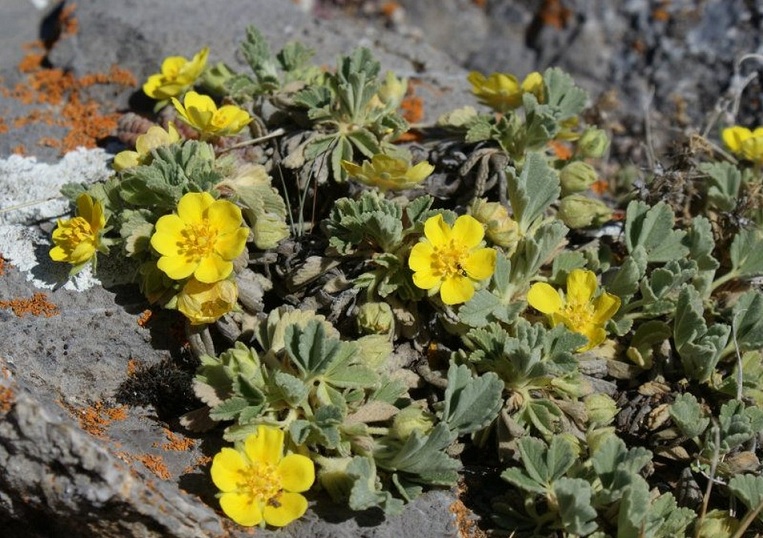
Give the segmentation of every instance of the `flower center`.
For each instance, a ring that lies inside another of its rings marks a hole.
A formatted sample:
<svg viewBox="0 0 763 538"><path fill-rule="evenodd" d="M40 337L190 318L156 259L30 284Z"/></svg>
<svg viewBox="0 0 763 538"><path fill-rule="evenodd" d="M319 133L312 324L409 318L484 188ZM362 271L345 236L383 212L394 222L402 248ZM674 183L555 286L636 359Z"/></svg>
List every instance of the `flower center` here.
<svg viewBox="0 0 763 538"><path fill-rule="evenodd" d="M584 329L593 325L594 311L593 305L590 303L567 303L562 310L562 315L569 321L568 328L576 332L583 333Z"/></svg>
<svg viewBox="0 0 763 538"><path fill-rule="evenodd" d="M183 239L179 247L185 256L194 259L203 258L208 256L213 253L218 233L217 229L210 226L206 221L200 224L195 224L187 225L182 232Z"/></svg>
<svg viewBox="0 0 763 538"><path fill-rule="evenodd" d="M463 266L463 262L468 254L467 249L451 239L449 243L443 247L435 247L432 263L432 267L433 271L445 278L451 278L457 276L466 276L466 272Z"/></svg>
<svg viewBox="0 0 763 538"><path fill-rule="evenodd" d="M73 248L84 242L93 242L93 233L90 224L82 217L75 217L69 221L65 227L61 229L61 236L64 242L70 244Z"/></svg>
<svg viewBox="0 0 763 538"><path fill-rule="evenodd" d="M277 503L277 499L283 490L276 466L272 464L260 463L240 470L241 480L238 485L240 491L261 502Z"/></svg>

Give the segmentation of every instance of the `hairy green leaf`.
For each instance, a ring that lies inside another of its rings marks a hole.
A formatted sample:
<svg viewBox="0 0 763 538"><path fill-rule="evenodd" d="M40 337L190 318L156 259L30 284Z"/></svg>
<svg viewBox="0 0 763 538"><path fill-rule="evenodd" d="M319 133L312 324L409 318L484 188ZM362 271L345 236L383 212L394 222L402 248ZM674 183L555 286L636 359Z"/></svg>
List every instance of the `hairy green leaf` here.
<svg viewBox="0 0 763 538"><path fill-rule="evenodd" d="M444 406L441 419L458 436L468 434L485 428L495 419L503 404L502 394L504 385L496 373L489 372L475 378L465 365L456 366L452 363L448 372L448 383L444 397Z"/></svg>
<svg viewBox="0 0 763 538"><path fill-rule="evenodd" d="M521 173L517 174L516 168L511 167L507 168L508 192L515 219L519 224L522 233L526 233L534 222L541 217L553 202L558 199L561 190L560 181L558 175L548 164L547 159L539 152L528 152Z"/></svg>

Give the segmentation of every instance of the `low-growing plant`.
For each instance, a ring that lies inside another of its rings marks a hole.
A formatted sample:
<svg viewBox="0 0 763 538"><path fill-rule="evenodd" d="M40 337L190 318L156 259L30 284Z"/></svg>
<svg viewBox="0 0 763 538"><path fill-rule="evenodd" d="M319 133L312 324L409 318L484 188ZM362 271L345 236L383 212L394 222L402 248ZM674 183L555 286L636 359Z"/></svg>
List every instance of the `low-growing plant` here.
<svg viewBox="0 0 763 538"><path fill-rule="evenodd" d="M763 296L756 280L763 276L762 143L761 130L732 125L718 133L730 152L693 152L681 165L691 169L662 197L664 177L645 177L644 187L622 196L597 171L610 143L605 131L582 120L588 95L557 67L520 78L508 73L468 75L481 111L469 104L441 116L433 126L421 125L415 148L398 139L409 127L400 112L408 81L387 72L366 48L340 57L334 70L311 64L312 51L293 42L274 55L261 33L251 27L241 48L249 70L241 74L222 64L206 67L206 48L191 59L169 57L143 87L157 102L157 124L131 121L122 138L134 147L116 156L114 176L102 184L66 186L64 193L77 203L76 217L59 221L50 255L79 271L104 255L130 265L126 280L138 285L148 301L182 313L193 351L201 362L193 386L202 408L183 417L184 425L197 430L220 422L223 439L235 444L216 455L211 471L223 511L241 525L283 526L304 514L311 486L356 511L375 507L393 515L428 488L456 486L462 469L478 463L502 479L481 525L502 527L517 536L735 536L763 529L759 439L763 428Z"/></svg>

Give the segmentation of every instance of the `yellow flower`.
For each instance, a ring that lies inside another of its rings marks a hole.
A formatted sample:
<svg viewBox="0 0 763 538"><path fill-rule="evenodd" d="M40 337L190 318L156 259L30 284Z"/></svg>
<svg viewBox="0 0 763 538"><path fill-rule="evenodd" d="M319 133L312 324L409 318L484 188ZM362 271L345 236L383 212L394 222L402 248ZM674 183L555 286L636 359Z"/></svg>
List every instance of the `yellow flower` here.
<svg viewBox="0 0 763 538"><path fill-rule="evenodd" d="M126 150L119 153L115 156L113 163L113 168L118 171L138 166L147 162L153 149L180 141L180 136L173 123L169 123L167 132L161 126L153 126L149 128L147 132L137 137L136 144L136 151Z"/></svg>
<svg viewBox="0 0 763 538"><path fill-rule="evenodd" d="M480 248L484 235L483 225L469 215L463 215L457 219L452 229L444 220L442 215L437 215L425 221L425 238L413 247L409 260L409 267L414 271L413 282L418 287L429 291L430 295L439 292L443 303L450 305L463 303L471 299L479 282L491 276L495 270L496 250L489 248Z"/></svg>
<svg viewBox="0 0 763 538"><path fill-rule="evenodd" d="M238 297L238 290L235 282L229 279L211 283L203 283L191 277L177 296L177 309L187 317L192 325L199 325L213 323L225 314L231 311L235 305Z"/></svg>
<svg viewBox="0 0 763 538"><path fill-rule="evenodd" d="M300 493L308 490L314 482L315 474L313 462L305 456L296 454L283 455L284 432L276 428L260 425L256 433L247 437L242 450L224 448L212 459L211 476L214 483L220 490L219 500L223 512L237 523L244 526L262 525L267 524L278 527L285 526L305 514L308 504L306 498Z"/></svg>
<svg viewBox="0 0 763 538"><path fill-rule="evenodd" d="M180 95L190 88L201 74L206 65L209 49L205 47L190 60L180 56L169 57L164 60L161 67L161 73L151 75L143 86L144 93L155 100L163 101Z"/></svg>
<svg viewBox="0 0 763 538"><path fill-rule="evenodd" d="M522 105L522 94L531 93L535 95L539 102L543 101L544 90L542 74L533 71L520 83L514 75L502 73L493 73L486 77L481 73L474 71L468 75L468 80L472 85L472 91L479 101L499 112L504 113Z"/></svg>
<svg viewBox="0 0 763 538"><path fill-rule="evenodd" d="M219 109L211 97L191 91L184 95L183 105L173 96L172 101L182 120L198 131L203 139L234 134L239 132L253 120L246 111L234 105L224 105Z"/></svg>
<svg viewBox="0 0 763 538"><path fill-rule="evenodd" d="M758 127L754 131L744 127L738 126L734 126L722 130L722 138L727 147L734 153L746 160L751 161L758 165L763 164L763 127Z"/></svg>
<svg viewBox="0 0 763 538"><path fill-rule="evenodd" d="M151 246L161 255L156 266L173 280L182 280L192 275L200 282L209 284L226 279L233 270L233 260L243 251L248 234L248 229L242 226L242 211L234 204L225 200L216 200L208 193L188 193L181 198L178 204L177 214L164 215L156 222L156 230L150 240Z"/></svg>
<svg viewBox="0 0 763 538"><path fill-rule="evenodd" d="M568 275L566 296L561 292L546 283L537 283L532 285L527 295L528 303L537 310L549 316L552 325L564 324L569 330L584 335L588 340L588 344L582 347L577 351L584 351L592 349L604 341L606 337L604 325L619 309L621 303L620 298L604 291L594 299L597 286L597 281L594 273L587 270L575 269Z"/></svg>
<svg viewBox="0 0 763 538"><path fill-rule="evenodd" d="M365 160L361 166L349 161L343 160L342 165L348 174L366 185L378 187L383 192L390 190L402 190L411 188L420 183L432 173L434 167L425 160L412 167L408 160L383 154L373 155L371 162Z"/></svg>
<svg viewBox="0 0 763 538"><path fill-rule="evenodd" d="M52 260L67 262L76 266L82 265L93 259L97 250L102 250L101 241L101 234L106 222L101 203L97 201L87 194L83 193L77 198L77 216L69 220L58 219L57 227L51 235L55 246L50 250L49 254Z"/></svg>

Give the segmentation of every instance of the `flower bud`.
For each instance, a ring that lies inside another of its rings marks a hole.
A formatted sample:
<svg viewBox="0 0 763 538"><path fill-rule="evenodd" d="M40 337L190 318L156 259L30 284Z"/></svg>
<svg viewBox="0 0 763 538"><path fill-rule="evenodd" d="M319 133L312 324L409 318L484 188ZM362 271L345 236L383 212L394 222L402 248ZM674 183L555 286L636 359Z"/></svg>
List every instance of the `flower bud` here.
<svg viewBox="0 0 763 538"><path fill-rule="evenodd" d="M497 202L489 202L485 199L475 199L470 210L472 216L486 227L486 235L490 241L513 252L520 239L518 223L514 219L509 216L508 211L503 205Z"/></svg>
<svg viewBox="0 0 763 538"><path fill-rule="evenodd" d="M599 158L603 156L609 145L609 140L606 134L602 129L594 128L588 128L582 134L577 143L577 147L578 155L584 158Z"/></svg>
<svg viewBox="0 0 763 538"><path fill-rule="evenodd" d="M225 63L219 62L217 64L205 70L201 76L199 81L206 93L214 96L221 97L228 95L225 86L226 82L236 75Z"/></svg>
<svg viewBox="0 0 763 538"><path fill-rule="evenodd" d="M584 402L590 423L600 426L610 424L619 411L614 400L608 395L601 393L595 393L585 397Z"/></svg>
<svg viewBox="0 0 763 538"><path fill-rule="evenodd" d="M563 221L565 225L572 229L577 229L599 225L611 219L613 211L602 202L598 200L592 199L578 194L574 194L561 199L558 213L558 217Z"/></svg>
<svg viewBox="0 0 763 538"><path fill-rule="evenodd" d="M563 196L584 191L588 189L597 179L597 173L591 165L582 161L575 161L564 166L560 172L560 178Z"/></svg>
<svg viewBox="0 0 763 538"><path fill-rule="evenodd" d="M417 406L413 405L402 410L394 416L391 432L396 437L401 440L406 440L414 431L418 431L423 434L427 433L432 429L434 422L434 417Z"/></svg>
<svg viewBox="0 0 763 538"><path fill-rule="evenodd" d="M357 318L356 318L359 331L366 334L391 334L394 330L394 315L389 304L381 302L368 302L360 306L358 310Z"/></svg>

